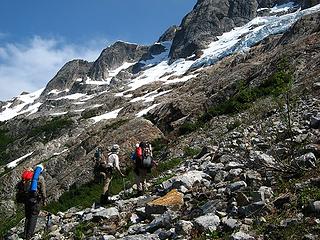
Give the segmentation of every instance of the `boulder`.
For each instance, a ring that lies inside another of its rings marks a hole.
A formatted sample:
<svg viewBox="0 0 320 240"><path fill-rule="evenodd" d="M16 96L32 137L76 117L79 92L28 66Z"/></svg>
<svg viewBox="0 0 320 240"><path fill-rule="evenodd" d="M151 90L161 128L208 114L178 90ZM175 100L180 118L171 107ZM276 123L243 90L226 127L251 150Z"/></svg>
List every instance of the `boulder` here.
<svg viewBox="0 0 320 240"><path fill-rule="evenodd" d="M181 220L180 220L176 223L175 227L177 234L183 235L185 236L190 234L192 230L193 226L193 223L189 221Z"/></svg>
<svg viewBox="0 0 320 240"><path fill-rule="evenodd" d="M246 233L245 233L241 231L237 232L231 235L231 239L234 240L255 240L255 238Z"/></svg>
<svg viewBox="0 0 320 240"><path fill-rule="evenodd" d="M220 219L217 215L213 214L206 214L208 215L201 216L195 219L194 222L195 226L199 228L203 231L215 231L220 224Z"/></svg>
<svg viewBox="0 0 320 240"><path fill-rule="evenodd" d="M201 182L204 178L209 178L210 180L210 176L201 171L193 170L195 171L190 171L186 173L179 176L174 177L166 181L162 184L165 189L168 190L173 189L171 188L179 189L181 185L189 189L197 182Z"/></svg>
<svg viewBox="0 0 320 240"><path fill-rule="evenodd" d="M242 188L246 188L247 187L247 183L244 181L236 181L238 182L231 183L228 187L232 193L233 192L236 191Z"/></svg>
<svg viewBox="0 0 320 240"><path fill-rule="evenodd" d="M153 214L161 214L165 212L169 209L176 210L180 209L183 205L184 203L184 198L183 200L184 195L176 190L175 188L168 193L164 196L156 199L150 202L146 205L145 210L148 215Z"/></svg>
<svg viewBox="0 0 320 240"><path fill-rule="evenodd" d="M293 163L295 165L297 165L301 167L308 168L316 168L317 160L315 154L310 152L310 153L305 154L295 159Z"/></svg>
<svg viewBox="0 0 320 240"><path fill-rule="evenodd" d="M119 220L120 217L118 209L114 207L111 207L106 209L104 208L99 208L101 209L93 214L93 218L101 218L108 219Z"/></svg>

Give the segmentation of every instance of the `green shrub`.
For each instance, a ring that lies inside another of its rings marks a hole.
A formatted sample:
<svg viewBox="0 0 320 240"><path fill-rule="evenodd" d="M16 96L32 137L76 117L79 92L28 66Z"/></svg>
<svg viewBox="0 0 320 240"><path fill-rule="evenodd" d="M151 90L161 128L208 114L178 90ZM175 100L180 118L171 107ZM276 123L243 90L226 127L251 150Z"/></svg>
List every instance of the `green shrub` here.
<svg viewBox="0 0 320 240"><path fill-rule="evenodd" d="M70 128L68 127L72 126L73 122L71 119L67 118L54 118L50 121L49 121L42 125L32 129L28 135L28 138L37 137L41 136L42 137L48 141L53 138L58 136L57 135L61 132L62 129Z"/></svg>
<svg viewBox="0 0 320 240"><path fill-rule="evenodd" d="M203 127L204 126L204 122L205 121L199 120L195 122L186 122L181 125L179 129L179 134L182 135L188 134L197 130Z"/></svg>
<svg viewBox="0 0 320 240"><path fill-rule="evenodd" d="M93 181L88 183L81 186L73 185L70 190L62 194L62 195L57 202L53 202L48 205L45 209L50 212L55 213L59 211L65 211L73 207L86 208L92 206L93 202L98 202L103 189L102 181L99 183ZM119 175L115 174L111 182L109 190L111 195L117 194L124 189L123 180ZM135 181L135 176L133 170L129 169L126 173L126 177L124 179L126 184L126 188L133 185Z"/></svg>
<svg viewBox="0 0 320 240"><path fill-rule="evenodd" d="M24 217L24 208L22 204L19 204L18 208L16 212L15 216L14 216L10 218L0 219L0 239L4 239L4 237L11 228L16 226Z"/></svg>
<svg viewBox="0 0 320 240"><path fill-rule="evenodd" d="M162 161L158 164L157 171L159 171L161 173L171 169L173 169L179 165L183 162L183 159L181 158L173 158L171 159L166 161Z"/></svg>
<svg viewBox="0 0 320 240"><path fill-rule="evenodd" d="M162 156L164 152L165 153L168 143L168 140L167 140L164 138L158 138L154 140L151 143L153 155L154 158L157 159Z"/></svg>
<svg viewBox="0 0 320 240"><path fill-rule="evenodd" d="M0 165L6 164L7 162L8 157L9 157L7 153L6 154L6 150L9 144L13 142L13 139L9 136L8 135L8 130L0 130Z"/></svg>
<svg viewBox="0 0 320 240"><path fill-rule="evenodd" d="M234 120L236 121L227 124L226 127L228 130L229 131L231 131L235 129L240 126L242 122L238 119Z"/></svg>
<svg viewBox="0 0 320 240"><path fill-rule="evenodd" d="M185 147L184 150L184 156L187 157L192 157L200 153L201 149L188 147Z"/></svg>

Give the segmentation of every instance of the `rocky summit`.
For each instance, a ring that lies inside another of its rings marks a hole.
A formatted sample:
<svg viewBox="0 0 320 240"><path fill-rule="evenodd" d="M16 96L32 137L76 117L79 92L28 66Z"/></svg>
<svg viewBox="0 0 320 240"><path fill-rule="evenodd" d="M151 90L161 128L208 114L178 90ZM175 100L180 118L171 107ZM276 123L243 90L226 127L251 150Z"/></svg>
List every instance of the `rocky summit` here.
<svg viewBox="0 0 320 240"><path fill-rule="evenodd" d="M44 176L47 186L48 204L41 211L34 239L242 239L319 239L320 207L320 97L320 1L198 0L192 11L185 16L180 25L171 27L149 47L119 41L104 49L96 61L74 60L65 64L44 89L31 93L25 93L5 102L0 102L0 233L1 238L13 240L21 238L24 224L23 207L15 201L16 185L24 168L42 163L46 166ZM115 176L111 183L112 203L100 207L99 200L103 187L95 175L94 151L100 146L106 155L114 142L120 146L120 164L127 177ZM137 142L148 141L152 144L154 159L158 164L147 176L147 191L138 197L133 163L129 156Z"/></svg>

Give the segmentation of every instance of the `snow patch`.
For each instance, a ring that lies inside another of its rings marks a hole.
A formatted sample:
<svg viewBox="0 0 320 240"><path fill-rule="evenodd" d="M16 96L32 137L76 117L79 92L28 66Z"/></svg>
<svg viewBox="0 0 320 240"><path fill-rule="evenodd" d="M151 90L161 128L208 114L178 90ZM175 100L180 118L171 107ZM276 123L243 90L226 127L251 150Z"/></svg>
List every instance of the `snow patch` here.
<svg viewBox="0 0 320 240"><path fill-rule="evenodd" d="M64 149L63 151L56 153L52 154L55 156L57 156L63 154L63 153L68 151L68 149Z"/></svg>
<svg viewBox="0 0 320 240"><path fill-rule="evenodd" d="M24 107L33 103L39 98L44 89L44 88L32 93L20 95L13 100L21 101L24 103L18 104L18 105L11 108L12 104L12 102L5 106L4 110L0 113L0 121L5 121L13 118L21 114L22 114L26 113L30 111L34 113L38 111L38 107L41 105L40 103L29 106L27 110L22 110Z"/></svg>
<svg viewBox="0 0 320 240"><path fill-rule="evenodd" d="M76 93L74 94L69 95L61 97L60 97L54 100L60 100L64 99L75 100L81 98L88 95L81 93Z"/></svg>
<svg viewBox="0 0 320 240"><path fill-rule="evenodd" d="M298 6L293 2L289 2L284 4L274 6L274 7L270 9L270 13L274 13L285 12L289 11L292 7L293 8Z"/></svg>
<svg viewBox="0 0 320 240"><path fill-rule="evenodd" d="M112 119L117 118L117 117L119 113L123 108L122 108L109 112L108 112L102 115L90 118L91 119L95 122L93 123L96 123L102 120Z"/></svg>
<svg viewBox="0 0 320 240"><path fill-rule="evenodd" d="M32 152L30 153L29 153L11 162L6 165L7 168L15 168L19 163L20 162L26 158L33 154L33 152Z"/></svg>
<svg viewBox="0 0 320 240"><path fill-rule="evenodd" d="M52 116L59 116L64 115L68 113L68 111L64 112L56 113L49 114Z"/></svg>
<svg viewBox="0 0 320 240"><path fill-rule="evenodd" d="M146 114L151 110L158 106L159 105L161 104L158 103L156 104L155 104L143 110L136 114L137 117L141 117Z"/></svg>

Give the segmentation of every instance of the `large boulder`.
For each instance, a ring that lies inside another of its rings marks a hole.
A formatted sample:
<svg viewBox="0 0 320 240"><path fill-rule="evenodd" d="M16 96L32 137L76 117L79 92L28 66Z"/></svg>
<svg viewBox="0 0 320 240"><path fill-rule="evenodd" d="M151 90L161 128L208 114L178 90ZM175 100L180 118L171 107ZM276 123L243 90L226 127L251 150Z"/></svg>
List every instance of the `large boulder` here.
<svg viewBox="0 0 320 240"><path fill-rule="evenodd" d="M210 176L201 171L195 171L190 171L186 173L179 176L173 177L170 179L162 183L163 186L165 190L169 190L173 188L179 189L182 185L183 186L189 189L197 182L201 182L204 178L210 178Z"/></svg>
<svg viewBox="0 0 320 240"><path fill-rule="evenodd" d="M179 192L175 189L174 189L169 192L169 193L162 197L156 199L150 202L146 205L146 213L149 214L153 214L158 213L156 214L161 214L165 212L169 209L176 210L180 209L183 205L184 203L183 194Z"/></svg>

